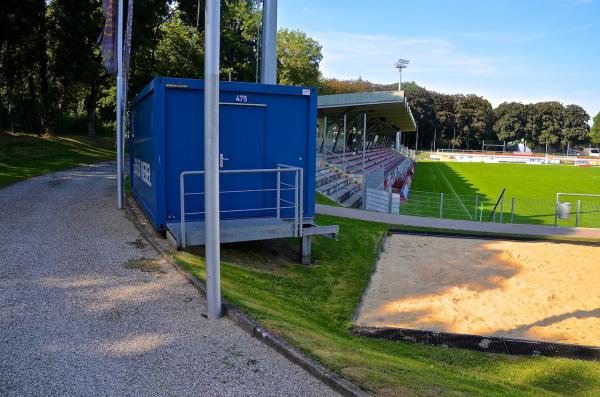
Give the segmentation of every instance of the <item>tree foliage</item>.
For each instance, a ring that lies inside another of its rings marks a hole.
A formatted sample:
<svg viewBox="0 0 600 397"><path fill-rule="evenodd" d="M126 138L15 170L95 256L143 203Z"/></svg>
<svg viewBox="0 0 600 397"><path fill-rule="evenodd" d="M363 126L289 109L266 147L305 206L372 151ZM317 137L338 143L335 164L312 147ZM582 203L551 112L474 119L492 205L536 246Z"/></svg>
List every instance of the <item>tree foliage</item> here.
<svg viewBox="0 0 600 397"><path fill-rule="evenodd" d="M600 111L593 119L593 124L590 133L590 138L593 144L598 145L600 145Z"/></svg>
<svg viewBox="0 0 600 397"><path fill-rule="evenodd" d="M103 28L102 0L3 0L0 4L0 22L2 26L0 41L0 128L12 127L13 121L16 128L41 133L54 131L86 131L90 135L94 135L98 126L110 130L114 129L115 109L115 78L107 74L102 63L98 39ZM205 0L134 0L132 48L129 79L129 100L156 75L203 78L203 61ZM221 8L221 78L237 81L255 81L257 73L262 0L223 0ZM320 44L299 31L281 31L279 37L281 84L317 85L320 77L318 67L322 57Z"/></svg>
<svg viewBox="0 0 600 397"><path fill-rule="evenodd" d="M321 47L317 41L307 36L305 33L298 30L280 29L277 35L278 80L278 84L289 85L295 85L314 86L318 85L320 77L319 65L322 58Z"/></svg>
<svg viewBox="0 0 600 397"><path fill-rule="evenodd" d="M102 0L3 0L0 4L0 23L2 27L0 39L0 128L13 127L39 133L51 133L55 130L79 131L94 135L97 128L113 130L115 115L115 78L106 73L100 55L98 38L103 27ZM532 146L548 144L560 148L570 145L600 144L600 114L594 118L594 127L588 128L589 116L580 106L549 102L532 104L504 103L493 110L488 100L476 95L449 95L431 91L413 82L405 82L403 88L419 129L419 148L427 148L436 138L437 146L478 148L482 140L523 141ZM203 78L204 12L205 0L135 0L129 83L129 100L156 75ZM277 36L278 80L279 84L318 86L321 94L329 94L373 91L395 91L398 84L378 84L363 79L343 80L322 77L319 71L322 55L320 43L298 30L281 29ZM262 0L223 0L221 4L221 78L237 81L255 81L257 77ZM413 145L417 134L403 134L406 144Z"/></svg>

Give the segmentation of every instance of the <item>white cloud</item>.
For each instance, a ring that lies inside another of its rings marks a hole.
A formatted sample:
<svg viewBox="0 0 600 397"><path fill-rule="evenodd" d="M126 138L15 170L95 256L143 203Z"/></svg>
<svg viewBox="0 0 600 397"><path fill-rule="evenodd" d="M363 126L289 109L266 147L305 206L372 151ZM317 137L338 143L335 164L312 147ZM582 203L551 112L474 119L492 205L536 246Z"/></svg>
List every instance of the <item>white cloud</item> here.
<svg viewBox="0 0 600 397"><path fill-rule="evenodd" d="M414 76L441 72L449 74L467 72L474 75L491 75L500 71L501 59L487 56L476 56L467 54L457 49L451 41L440 38L398 38L386 35L365 35L346 33L319 32L310 34L322 44L324 57L321 67L324 76L334 76L340 78L355 78L359 75L370 80L384 82L391 82L397 80L397 75L392 62L401 57L410 58L409 72L410 76Z"/></svg>

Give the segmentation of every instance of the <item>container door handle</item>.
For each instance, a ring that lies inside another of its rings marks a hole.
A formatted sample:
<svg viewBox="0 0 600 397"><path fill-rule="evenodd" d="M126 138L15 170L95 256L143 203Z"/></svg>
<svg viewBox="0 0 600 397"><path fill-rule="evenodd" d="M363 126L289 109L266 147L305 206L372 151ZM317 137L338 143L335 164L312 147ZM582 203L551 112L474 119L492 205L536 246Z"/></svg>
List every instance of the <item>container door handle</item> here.
<svg viewBox="0 0 600 397"><path fill-rule="evenodd" d="M225 158L223 154L221 153L220 152L219 158L219 162L220 168L223 168L224 166L224 161L230 160L228 159L230 158Z"/></svg>

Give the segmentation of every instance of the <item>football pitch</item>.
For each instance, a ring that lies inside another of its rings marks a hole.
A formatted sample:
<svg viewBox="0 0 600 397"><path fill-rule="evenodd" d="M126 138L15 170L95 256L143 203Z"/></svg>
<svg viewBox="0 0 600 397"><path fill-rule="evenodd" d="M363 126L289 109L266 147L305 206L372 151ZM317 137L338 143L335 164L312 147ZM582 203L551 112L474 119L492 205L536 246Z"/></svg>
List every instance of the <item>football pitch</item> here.
<svg viewBox="0 0 600 397"><path fill-rule="evenodd" d="M531 224L554 224L554 218L556 193L600 194L600 168L584 168L572 166L552 165L496 164L420 161L417 165L408 201L401 209L401 214L459 219L488 221L494 218L493 209L503 189L506 189L504 202L499 204L495 215L496 221L509 222ZM560 226L575 226L578 199L580 207L579 226L600 227L600 198L569 197L563 200L571 203L571 218L558 220ZM514 212L512 211L514 197Z"/></svg>

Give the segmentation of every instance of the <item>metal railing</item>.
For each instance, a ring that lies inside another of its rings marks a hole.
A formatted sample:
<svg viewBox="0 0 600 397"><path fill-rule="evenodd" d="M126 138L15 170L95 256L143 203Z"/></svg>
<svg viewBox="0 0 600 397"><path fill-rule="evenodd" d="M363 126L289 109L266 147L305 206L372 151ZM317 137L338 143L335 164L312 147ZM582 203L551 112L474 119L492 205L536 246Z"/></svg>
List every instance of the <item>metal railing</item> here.
<svg viewBox="0 0 600 397"><path fill-rule="evenodd" d="M337 163L333 163L327 160L327 156L328 157L334 156L333 157L342 161L342 168L341 166L342 171L347 172L348 169L358 167L361 171L363 166L362 162L360 163L354 162L346 159L345 156L341 156L334 152L324 148L323 150L324 156L323 158L325 162L331 165L337 166Z"/></svg>
<svg viewBox="0 0 600 397"><path fill-rule="evenodd" d="M269 169L220 170L220 174L276 174L276 187L268 188L225 190L219 192L219 196L223 194L235 194L269 192L275 192L275 207L246 208L223 210L219 213L255 213L261 211L274 211L276 215L277 219L293 220L294 237L302 237L303 215L303 169L278 163L277 168ZM205 211L186 212L185 208L186 206L185 199L189 196L204 196L206 192L185 192L185 181L186 177L195 176L202 176L206 173L203 171L185 171L180 174L180 227L181 231L182 247L185 248L186 244L186 216L201 215L205 214ZM282 174L293 174L294 184L288 183L282 181ZM285 218L282 217L282 210L293 209L293 217ZM293 192L293 201L282 198L282 192L289 192Z"/></svg>
<svg viewBox="0 0 600 397"><path fill-rule="evenodd" d="M495 197L488 197L482 194L462 195L453 193L429 192L411 190L406 201L400 205L399 214L404 215L497 223L510 224L551 225L570 227L577 227L600 228L600 195L585 195L575 194L567 199L563 198L571 195L560 194L558 198L540 199L509 197L501 196L500 201ZM559 204L563 204L569 199L572 208L565 218L560 216ZM394 193L401 193L396 189L389 189Z"/></svg>

